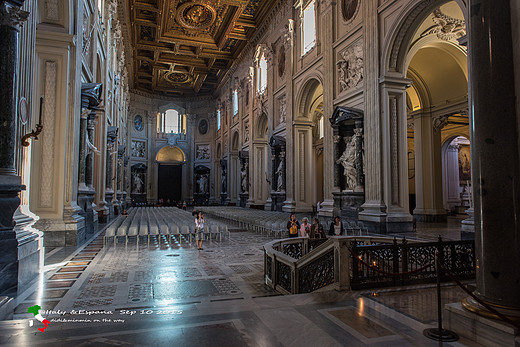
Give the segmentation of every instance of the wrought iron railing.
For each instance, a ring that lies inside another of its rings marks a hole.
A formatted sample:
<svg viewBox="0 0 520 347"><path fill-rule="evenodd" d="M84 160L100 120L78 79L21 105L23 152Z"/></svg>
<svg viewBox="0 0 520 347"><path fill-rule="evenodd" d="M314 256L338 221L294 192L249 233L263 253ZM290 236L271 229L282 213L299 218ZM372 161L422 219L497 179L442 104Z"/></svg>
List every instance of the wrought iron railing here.
<svg viewBox="0 0 520 347"><path fill-rule="evenodd" d="M438 250L442 262L461 279L471 279L475 277L474 240L456 241L444 241L440 239L436 242L423 242L403 240L399 242L395 239L380 237L333 237L327 240L321 239L295 238L273 241L264 246L265 251L264 274L266 284L285 294L311 292L330 285L342 290L361 289L435 282L435 254ZM440 281L448 281L448 277L442 277Z"/></svg>

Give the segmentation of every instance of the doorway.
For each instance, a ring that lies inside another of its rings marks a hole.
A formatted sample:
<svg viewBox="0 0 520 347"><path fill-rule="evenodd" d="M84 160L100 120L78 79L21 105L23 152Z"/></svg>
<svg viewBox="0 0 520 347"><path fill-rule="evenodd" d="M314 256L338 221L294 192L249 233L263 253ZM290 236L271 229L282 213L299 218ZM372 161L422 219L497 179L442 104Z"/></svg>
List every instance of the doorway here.
<svg viewBox="0 0 520 347"><path fill-rule="evenodd" d="M170 201L170 204L174 202L180 202L182 198L182 165L169 165L159 164L158 175L158 198L160 202L162 198L165 205L168 205L167 201Z"/></svg>

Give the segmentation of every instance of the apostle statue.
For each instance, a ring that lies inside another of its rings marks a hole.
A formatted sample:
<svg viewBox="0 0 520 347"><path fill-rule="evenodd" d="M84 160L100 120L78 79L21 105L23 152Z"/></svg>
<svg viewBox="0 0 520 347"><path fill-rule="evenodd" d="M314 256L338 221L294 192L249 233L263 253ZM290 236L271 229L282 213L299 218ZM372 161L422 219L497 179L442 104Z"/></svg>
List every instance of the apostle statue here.
<svg viewBox="0 0 520 347"><path fill-rule="evenodd" d="M137 193L142 193L142 188L144 183L140 176L137 172L134 172L134 192Z"/></svg>
<svg viewBox="0 0 520 347"><path fill-rule="evenodd" d="M244 193L248 192L247 181L247 174L245 166L241 171L241 182L242 190Z"/></svg>
<svg viewBox="0 0 520 347"><path fill-rule="evenodd" d="M199 180L199 193L206 193L207 191L207 177L206 175L202 175Z"/></svg>
<svg viewBox="0 0 520 347"><path fill-rule="evenodd" d="M277 179L277 191L281 191L283 186L283 162L281 159L278 167L276 171Z"/></svg>
<svg viewBox="0 0 520 347"><path fill-rule="evenodd" d="M346 178L346 189L350 190L354 190L356 186L356 162L355 164L356 156L356 136L345 137L346 146L345 150L340 158L336 162L344 167L344 175Z"/></svg>

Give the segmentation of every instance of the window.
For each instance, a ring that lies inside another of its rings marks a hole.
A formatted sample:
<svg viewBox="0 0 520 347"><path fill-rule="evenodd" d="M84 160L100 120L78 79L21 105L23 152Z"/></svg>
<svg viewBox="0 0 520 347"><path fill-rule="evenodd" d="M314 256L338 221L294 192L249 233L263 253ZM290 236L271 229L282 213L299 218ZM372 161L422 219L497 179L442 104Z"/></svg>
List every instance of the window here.
<svg viewBox="0 0 520 347"><path fill-rule="evenodd" d="M185 116L180 114L175 109L170 109L165 112L158 115L158 132L169 133L185 133L186 125Z"/></svg>
<svg viewBox="0 0 520 347"><path fill-rule="evenodd" d="M315 45L316 41L315 14L315 0L313 0L303 9L302 28L302 55L304 55L310 51Z"/></svg>
<svg viewBox="0 0 520 347"><path fill-rule="evenodd" d="M262 94L267 86L267 62L263 54L262 56L259 63L258 74L258 92Z"/></svg>
<svg viewBox="0 0 520 347"><path fill-rule="evenodd" d="M324 118L322 115L319 119L318 127L319 139L322 139L324 136Z"/></svg>
<svg viewBox="0 0 520 347"><path fill-rule="evenodd" d="M217 130L220 130L221 126L221 115L220 110L217 110Z"/></svg>
<svg viewBox="0 0 520 347"><path fill-rule="evenodd" d="M233 92L233 116L236 116L238 113L238 92L239 91L235 90Z"/></svg>

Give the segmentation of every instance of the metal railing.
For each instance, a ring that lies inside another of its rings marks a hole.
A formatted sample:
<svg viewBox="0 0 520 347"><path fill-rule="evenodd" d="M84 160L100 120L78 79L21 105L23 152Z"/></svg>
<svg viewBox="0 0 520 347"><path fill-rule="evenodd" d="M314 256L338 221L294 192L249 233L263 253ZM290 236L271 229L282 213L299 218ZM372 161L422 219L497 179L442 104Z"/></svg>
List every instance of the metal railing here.
<svg viewBox="0 0 520 347"><path fill-rule="evenodd" d="M306 238L292 238L273 241L264 246L264 276L266 284L284 294L308 293L330 285L339 290L363 289L387 286L398 286L422 283L432 283L436 282L435 265L435 252L438 251L443 263L448 265L450 270L461 279L471 279L475 277L474 240L456 241L444 241L440 239L436 242L423 242L403 240L399 243L396 239L381 237L356 237L348 236L313 240ZM448 281L449 277L443 276L440 281Z"/></svg>

